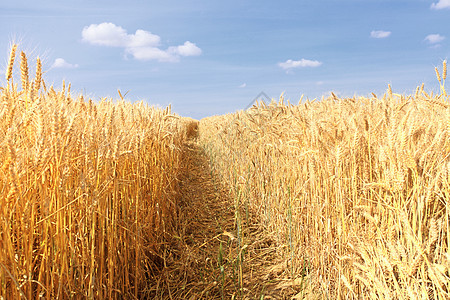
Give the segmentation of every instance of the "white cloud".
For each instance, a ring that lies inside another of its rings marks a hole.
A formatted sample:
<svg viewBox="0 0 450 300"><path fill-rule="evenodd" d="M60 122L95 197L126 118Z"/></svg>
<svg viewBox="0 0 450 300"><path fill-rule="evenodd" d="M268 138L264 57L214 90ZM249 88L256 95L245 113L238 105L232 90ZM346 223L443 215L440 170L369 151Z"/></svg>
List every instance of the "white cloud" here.
<svg viewBox="0 0 450 300"><path fill-rule="evenodd" d="M245 88L246 87L246 83L242 83L244 84L239 85L239 88Z"/></svg>
<svg viewBox="0 0 450 300"><path fill-rule="evenodd" d="M189 41L187 41L182 45L174 47L169 47L168 52L171 53L177 54L181 56L197 56L201 54L202 50L193 43Z"/></svg>
<svg viewBox="0 0 450 300"><path fill-rule="evenodd" d="M112 23L102 23L100 24L92 24L83 28L82 33L82 37L83 41L96 45L131 48L134 47L144 47L148 46L153 47L159 46L160 42L160 37L144 30L137 30L135 34L128 34L125 29Z"/></svg>
<svg viewBox="0 0 450 300"><path fill-rule="evenodd" d="M302 59L297 61L289 59L285 62L278 63L278 66L285 70L288 70L293 68L306 67L317 67L321 65L323 63L316 60L312 60Z"/></svg>
<svg viewBox="0 0 450 300"><path fill-rule="evenodd" d="M425 41L426 41L431 44L436 44L444 40L445 38L446 37L439 35L441 34L431 34L425 37Z"/></svg>
<svg viewBox="0 0 450 300"><path fill-rule="evenodd" d="M132 55L135 59L142 60L153 60L174 62L179 61L180 56L196 56L202 53L201 49L191 42L187 41L182 45L169 47L167 50L160 49L161 39L158 35L152 34L151 32L139 29L133 34L128 34L125 29L112 23L103 23L99 24L92 24L83 28L82 33L82 40L88 43L95 45L124 48L126 53Z"/></svg>
<svg viewBox="0 0 450 300"><path fill-rule="evenodd" d="M179 57L168 52L160 49L156 47L138 47L134 48L126 48L126 52L132 55L135 59L140 60L157 60L161 62L175 62L179 61Z"/></svg>
<svg viewBox="0 0 450 300"><path fill-rule="evenodd" d="M450 8L450 0L440 0L436 3L432 3L431 5L431 9L438 10L448 8Z"/></svg>
<svg viewBox="0 0 450 300"><path fill-rule="evenodd" d="M52 68L77 68L80 66L77 64L72 64L67 62L62 58L56 58L52 66Z"/></svg>
<svg viewBox="0 0 450 300"><path fill-rule="evenodd" d="M377 31L373 30L375 31L371 31L370 36L373 38L386 38L390 36L391 34L391 32L389 31L375 30Z"/></svg>
<svg viewBox="0 0 450 300"><path fill-rule="evenodd" d="M128 35L128 40L126 44L126 47L155 47L160 45L160 37L157 35L155 35L150 32L142 30L137 30L135 34L133 35Z"/></svg>

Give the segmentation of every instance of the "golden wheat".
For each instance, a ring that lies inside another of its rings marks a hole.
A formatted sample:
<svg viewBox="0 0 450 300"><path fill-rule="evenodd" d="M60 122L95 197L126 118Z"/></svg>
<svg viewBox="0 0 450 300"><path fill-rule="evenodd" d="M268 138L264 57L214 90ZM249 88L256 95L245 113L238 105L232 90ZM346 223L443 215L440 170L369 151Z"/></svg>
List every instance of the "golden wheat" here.
<svg viewBox="0 0 450 300"><path fill-rule="evenodd" d="M278 265L268 267L268 273L283 277L281 281L295 292L292 297L341 298L359 299L363 298L448 299L450 294L448 229L450 225L448 215L450 163L449 159L450 111L444 85L448 66L443 62L442 77L436 67L436 74L441 87L440 96L426 93L422 84L412 96L393 94L390 84L384 97L339 99L333 92L328 100L299 102L296 106L281 99L270 104L258 103L248 110L198 121L174 115L169 107L163 110L150 107L142 103L128 104L119 90L119 102L103 99L97 103L82 96L72 97L64 81L61 89L46 86L42 76L42 62L37 58L35 78L30 81L27 56L21 51L20 76L22 91L14 83L14 62L18 46L13 44L6 73L7 86L0 91L0 199L0 298L152 298L160 284L153 279L165 266L170 241L176 234L178 223L179 178L183 168L183 146L187 139L198 138L212 164L211 170L234 199L236 233L231 234L237 246L240 264L236 269L235 285L244 286L243 264L252 264L243 258L252 248L248 243L254 228L254 219L273 243L264 252L277 259Z"/></svg>
<svg viewBox="0 0 450 300"><path fill-rule="evenodd" d="M441 77L437 67L435 67L435 71L438 82L441 83Z"/></svg>
<svg viewBox="0 0 450 300"><path fill-rule="evenodd" d="M249 208L259 219L268 235L277 237L277 255L286 260L291 280L301 278L305 260L311 267L308 283L315 292L310 297L347 298L430 298L447 299L449 287L448 267L443 258L448 251L448 241L436 220L448 213L449 184L447 175L448 149L448 105L440 100L439 95L433 97L425 92L423 87L418 87L414 96L393 95L391 85L383 97L339 99L335 95L318 102L307 101L296 105L273 102L270 106L257 105L247 111L241 111L234 114L203 119L200 123L200 141L212 156L214 169L230 189L231 195L248 203ZM444 217L445 229L449 226L449 219ZM240 184L237 178L246 178L245 184Z"/></svg>
<svg viewBox="0 0 450 300"><path fill-rule="evenodd" d="M13 44L12 49L11 47L10 57L8 61L8 65L6 75L6 80L8 81L12 78L12 74L15 57L17 48L17 44Z"/></svg>
<svg viewBox="0 0 450 300"><path fill-rule="evenodd" d="M443 62L443 72L442 70L443 74L442 77L444 81L446 80L447 72L447 62L445 59Z"/></svg>
<svg viewBox="0 0 450 300"><path fill-rule="evenodd" d="M98 103L80 97L72 98L64 84L61 91L46 87L42 77L42 65L38 58L36 65L36 75L30 88L26 53L21 52L21 71L22 91L16 90L12 84L0 91L0 114L2 118L0 125L0 233L0 298L12 299L25 298L67 299L72 298L148 298L155 287L152 277L164 266L164 250L177 225L178 178L181 171L181 148L186 138L186 129L177 116L168 109L163 110L150 107L142 103L131 104L122 100L116 103L111 100L104 99ZM7 82L12 82L15 53L18 47L13 45L6 75Z"/></svg>
<svg viewBox="0 0 450 300"><path fill-rule="evenodd" d="M22 90L27 91L28 87L28 79L29 81L28 72L28 64L26 56L26 55L22 50L21 55L21 60L20 64L21 74Z"/></svg>

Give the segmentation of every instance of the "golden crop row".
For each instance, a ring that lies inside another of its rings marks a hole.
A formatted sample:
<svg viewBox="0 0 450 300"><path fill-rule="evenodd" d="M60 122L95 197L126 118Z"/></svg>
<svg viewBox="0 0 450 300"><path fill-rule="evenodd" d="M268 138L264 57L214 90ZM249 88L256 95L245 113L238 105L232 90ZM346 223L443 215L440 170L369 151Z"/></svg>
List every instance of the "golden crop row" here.
<svg viewBox="0 0 450 300"><path fill-rule="evenodd" d="M277 244L276 252L284 267L282 275L294 284L303 283L301 297L336 299L342 298L407 299L449 299L450 239L450 225L450 102L442 83L440 95L429 95L419 86L415 95L408 96L393 94L391 89L381 98L338 98L334 96L320 101L308 101L294 105L287 103L258 104L246 111L203 119L200 124L200 141L210 155L214 170L224 180L236 202L237 214L242 220L239 224L245 224L249 213L258 218L263 227L266 236L275 237ZM242 244L245 244L245 228L240 228Z"/></svg>
<svg viewBox="0 0 450 300"><path fill-rule="evenodd" d="M155 269L161 268L165 237L172 234L177 218L178 177L181 170L181 148L186 138L185 121L170 112L170 108L163 110L150 107L141 103L131 104L122 100L115 103L104 98L99 103L71 96L69 87L57 92L51 87L47 88L42 80L41 64L38 59L35 79L29 79L26 55L21 53L21 89L14 83L13 68L17 46L14 45L7 72L7 86L0 89L0 298L15 299L22 297L29 299L42 297L49 299L80 297L102 299L140 297L148 293L149 281Z"/></svg>

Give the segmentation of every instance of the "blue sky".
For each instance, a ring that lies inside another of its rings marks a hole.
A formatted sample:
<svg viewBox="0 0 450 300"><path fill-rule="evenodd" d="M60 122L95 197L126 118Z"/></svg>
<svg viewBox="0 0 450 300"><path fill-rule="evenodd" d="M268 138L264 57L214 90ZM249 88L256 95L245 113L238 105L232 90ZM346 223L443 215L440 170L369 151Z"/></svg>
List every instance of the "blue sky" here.
<svg viewBox="0 0 450 300"><path fill-rule="evenodd" d="M327 96L333 91L343 97L357 95L382 94L390 83L396 93L412 93L423 81L427 90L439 90L434 69L450 56L450 0L388 0L236 1L189 0L185 1L91 0L58 1L54 0L30 1L17 0L0 3L0 48L4 58L0 60L0 69L5 70L12 40L18 42L31 59L39 56L44 59L45 81L60 87L63 79L72 84L72 90L97 99L104 97L118 98L117 88L131 101L143 100L150 104L164 107L170 103L175 113L196 118L232 112L245 108L262 90L271 97L278 98L282 93L294 104L302 97L312 99ZM4 84L4 75L0 81Z"/></svg>

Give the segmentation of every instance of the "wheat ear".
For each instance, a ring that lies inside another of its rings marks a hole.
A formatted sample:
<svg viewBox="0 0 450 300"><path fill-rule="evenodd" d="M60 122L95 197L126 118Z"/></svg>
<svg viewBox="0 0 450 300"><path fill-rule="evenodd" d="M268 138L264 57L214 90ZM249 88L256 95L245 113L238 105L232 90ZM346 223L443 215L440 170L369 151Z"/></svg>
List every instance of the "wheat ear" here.
<svg viewBox="0 0 450 300"><path fill-rule="evenodd" d="M12 47L10 54L9 63L8 61L8 66L6 74L6 80L9 81L12 77L12 73L15 57L17 48L17 44L14 44Z"/></svg>
<svg viewBox="0 0 450 300"><path fill-rule="evenodd" d="M22 50L21 55L21 61L20 65L21 73L22 89L25 90L29 89L28 88L28 65L26 55Z"/></svg>
<svg viewBox="0 0 450 300"><path fill-rule="evenodd" d="M38 91L39 91L42 79L42 64L40 59L38 56L36 64L36 73L34 81L34 92L37 96Z"/></svg>
<svg viewBox="0 0 450 300"><path fill-rule="evenodd" d="M447 62L445 59L443 62L443 72L442 76L443 80L446 80L447 72Z"/></svg>
<svg viewBox="0 0 450 300"><path fill-rule="evenodd" d="M441 77L437 68L436 66L435 69L435 70L437 78L439 82L440 84L441 82Z"/></svg>

